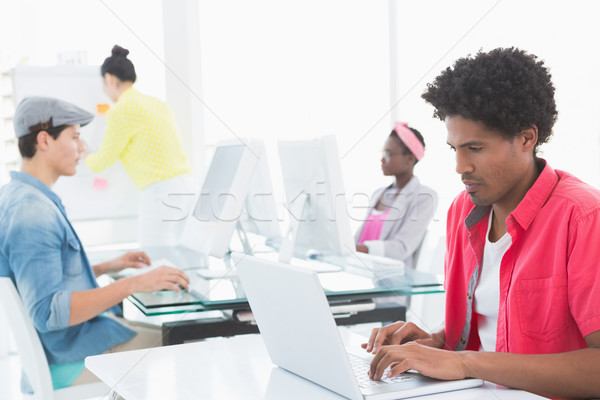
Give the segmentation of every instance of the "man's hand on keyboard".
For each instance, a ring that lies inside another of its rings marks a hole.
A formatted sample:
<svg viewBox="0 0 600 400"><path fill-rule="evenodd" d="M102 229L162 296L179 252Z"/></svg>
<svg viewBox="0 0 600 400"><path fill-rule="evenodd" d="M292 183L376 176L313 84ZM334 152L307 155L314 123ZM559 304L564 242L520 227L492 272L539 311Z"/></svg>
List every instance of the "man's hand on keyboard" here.
<svg viewBox="0 0 600 400"><path fill-rule="evenodd" d="M469 352L462 351L458 352L434 348L414 342L410 342L402 345L393 345L383 346L377 353L371 363L369 373L369 377L374 380L378 380L382 379L385 369L390 368L384 377L391 378L409 370L415 370L423 375L438 379L447 380L451 380L462 379L470 377L470 371L466 364L465 360Z"/></svg>
<svg viewBox="0 0 600 400"><path fill-rule="evenodd" d="M121 271L126 268L140 268L149 266L151 262L149 257L144 251L137 251L133 252L128 252L112 260L99 264L93 266L94 273L97 276L108 273L113 273Z"/></svg>
<svg viewBox="0 0 600 400"><path fill-rule="evenodd" d="M128 252L112 261L115 263L115 269L111 272L116 272L125 268L140 268L148 266L152 263L149 257L145 252L141 251L134 252Z"/></svg>
<svg viewBox="0 0 600 400"><path fill-rule="evenodd" d="M361 345L362 348L371 353L376 354L382 346L389 345L396 345L416 341L421 344L431 347L443 348L445 336L443 331L431 334L423 330L415 324L411 322L406 322L400 321L383 327L373 329L368 342Z"/></svg>
<svg viewBox="0 0 600 400"><path fill-rule="evenodd" d="M182 270L167 266L162 266L152 269L148 272L135 276L122 279L125 280L129 280L132 293L146 293L164 290L169 290L180 291L183 289L187 290L189 286L189 278Z"/></svg>

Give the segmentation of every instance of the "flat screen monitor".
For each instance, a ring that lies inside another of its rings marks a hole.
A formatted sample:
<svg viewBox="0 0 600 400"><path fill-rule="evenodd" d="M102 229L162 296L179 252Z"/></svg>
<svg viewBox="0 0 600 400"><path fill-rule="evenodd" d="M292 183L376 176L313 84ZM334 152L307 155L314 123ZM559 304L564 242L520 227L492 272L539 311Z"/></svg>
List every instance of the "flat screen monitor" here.
<svg viewBox="0 0 600 400"><path fill-rule="evenodd" d="M289 227L282 240L280 251L280 261L288 263L293 256L304 258L308 256L346 256L355 253L355 247L350 225L338 149L335 136L330 135L311 140L293 141L282 141L278 143L286 201L290 222Z"/></svg>
<svg viewBox="0 0 600 400"><path fill-rule="evenodd" d="M281 231L277 211L277 203L273 189L270 168L266 151L263 146L261 153L257 154L258 158L249 182L249 186L241 216L238 221L241 229L246 233L250 233L261 236L268 239L272 242L279 242L281 238Z"/></svg>
<svg viewBox="0 0 600 400"><path fill-rule="evenodd" d="M223 257L229 249L232 238L236 228L270 238L278 238L280 233L265 146L260 140L234 140L218 142L212 160L205 177L192 212L187 219L181 239L181 245L214 257Z"/></svg>

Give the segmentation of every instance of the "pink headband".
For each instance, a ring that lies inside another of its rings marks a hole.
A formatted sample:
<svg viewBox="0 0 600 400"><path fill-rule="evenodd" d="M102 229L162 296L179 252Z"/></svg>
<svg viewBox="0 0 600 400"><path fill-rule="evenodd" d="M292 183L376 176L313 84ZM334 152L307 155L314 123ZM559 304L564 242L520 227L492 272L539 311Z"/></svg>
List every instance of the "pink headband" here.
<svg viewBox="0 0 600 400"><path fill-rule="evenodd" d="M394 129L400 139L406 146L410 150L417 160L421 160L424 155L424 146L412 131L408 128L408 124L403 122L394 122Z"/></svg>

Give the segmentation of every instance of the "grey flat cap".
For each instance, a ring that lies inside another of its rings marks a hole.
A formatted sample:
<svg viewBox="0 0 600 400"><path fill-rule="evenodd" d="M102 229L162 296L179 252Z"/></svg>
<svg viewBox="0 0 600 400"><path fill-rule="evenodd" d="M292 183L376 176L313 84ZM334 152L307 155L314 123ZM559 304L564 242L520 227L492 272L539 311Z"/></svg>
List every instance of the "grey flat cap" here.
<svg viewBox="0 0 600 400"><path fill-rule="evenodd" d="M13 118L15 134L18 139L28 134L42 130L65 125L77 125L84 126L91 122L94 116L93 114L79 107L65 101L48 97L26 97L18 105Z"/></svg>

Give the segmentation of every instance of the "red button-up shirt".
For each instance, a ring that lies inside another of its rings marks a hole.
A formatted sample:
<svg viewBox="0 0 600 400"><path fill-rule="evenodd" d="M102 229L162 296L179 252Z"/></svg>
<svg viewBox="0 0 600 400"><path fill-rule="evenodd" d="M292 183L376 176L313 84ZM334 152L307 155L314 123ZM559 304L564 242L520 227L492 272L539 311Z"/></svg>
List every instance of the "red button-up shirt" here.
<svg viewBox="0 0 600 400"><path fill-rule="evenodd" d="M496 351L529 354L559 353L587 347L584 337L600 329L600 192L567 173L553 169L540 159L544 166L537 180L506 221L512 244L503 257L500 268L499 309L498 317ZM490 207L477 207L471 202L468 194L464 191L454 201L448 213L447 228L447 248L445 268L446 311L445 330L447 348L458 350L479 350L480 344L477 329L477 319L473 310L473 294L480 272Z"/></svg>

